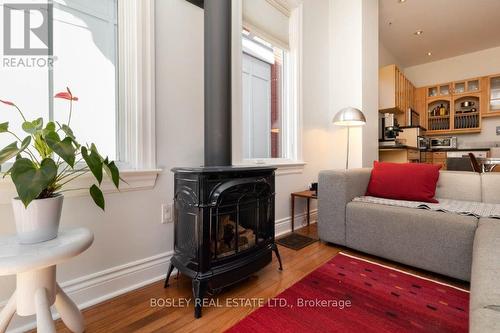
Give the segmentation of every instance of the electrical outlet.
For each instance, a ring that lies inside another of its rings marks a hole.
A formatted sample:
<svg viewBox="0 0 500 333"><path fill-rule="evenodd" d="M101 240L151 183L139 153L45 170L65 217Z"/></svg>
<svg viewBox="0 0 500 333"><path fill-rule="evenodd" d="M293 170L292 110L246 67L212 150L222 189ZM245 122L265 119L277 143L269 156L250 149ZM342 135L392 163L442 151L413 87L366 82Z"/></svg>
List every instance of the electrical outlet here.
<svg viewBox="0 0 500 333"><path fill-rule="evenodd" d="M500 126L497 126L496 129L496 135L500 135Z"/></svg>
<svg viewBox="0 0 500 333"><path fill-rule="evenodd" d="M171 223L173 222L173 205L170 203L166 204L162 204L161 207L161 222L162 224Z"/></svg>

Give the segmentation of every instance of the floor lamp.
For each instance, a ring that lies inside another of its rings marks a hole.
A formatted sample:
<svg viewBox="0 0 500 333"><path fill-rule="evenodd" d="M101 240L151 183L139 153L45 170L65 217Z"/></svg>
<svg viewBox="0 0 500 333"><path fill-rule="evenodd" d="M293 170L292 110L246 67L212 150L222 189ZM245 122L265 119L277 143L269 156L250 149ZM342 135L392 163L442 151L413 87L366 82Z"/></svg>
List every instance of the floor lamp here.
<svg viewBox="0 0 500 333"><path fill-rule="evenodd" d="M350 136L350 127L362 126L366 124L366 119L364 115L361 110L351 107L347 107L342 109L334 116L333 121L335 125L343 126L347 127L347 147L346 166L346 170L348 170L349 164Z"/></svg>

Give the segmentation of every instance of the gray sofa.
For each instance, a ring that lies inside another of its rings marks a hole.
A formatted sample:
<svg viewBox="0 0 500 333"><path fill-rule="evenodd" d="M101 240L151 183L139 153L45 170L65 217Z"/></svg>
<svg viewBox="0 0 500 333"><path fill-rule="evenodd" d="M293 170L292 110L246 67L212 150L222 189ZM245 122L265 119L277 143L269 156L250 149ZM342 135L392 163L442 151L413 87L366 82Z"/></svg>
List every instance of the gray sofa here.
<svg viewBox="0 0 500 333"><path fill-rule="evenodd" d="M351 202L353 198L365 194L372 169L366 169L321 171L319 175L318 214L318 233L321 240L351 248L391 260L455 278L471 282L470 315L471 332L500 332L500 219L486 219L447 213L358 202ZM500 173L479 174L470 172L441 171L435 197L442 198L500 204Z"/></svg>

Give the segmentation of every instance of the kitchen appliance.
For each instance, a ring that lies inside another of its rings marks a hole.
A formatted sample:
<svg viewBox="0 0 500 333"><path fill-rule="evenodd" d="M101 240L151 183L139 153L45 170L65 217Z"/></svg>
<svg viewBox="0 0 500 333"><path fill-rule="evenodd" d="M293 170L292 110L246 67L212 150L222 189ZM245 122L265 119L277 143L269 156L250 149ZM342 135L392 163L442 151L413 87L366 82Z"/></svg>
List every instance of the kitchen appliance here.
<svg viewBox="0 0 500 333"><path fill-rule="evenodd" d="M384 117L380 118L380 124L382 131L382 136L379 141L396 141L396 138L402 130L401 130L397 121L397 119L395 119L394 114L388 113L384 113Z"/></svg>
<svg viewBox="0 0 500 333"><path fill-rule="evenodd" d="M420 124L420 116L417 112L410 108L407 111L407 118L406 116L407 122L407 126L419 126Z"/></svg>
<svg viewBox="0 0 500 333"><path fill-rule="evenodd" d="M430 148L430 139L426 137L420 136L418 138L418 148L421 150L426 150Z"/></svg>
<svg viewBox="0 0 500 333"><path fill-rule="evenodd" d="M457 137L431 137L430 140L430 149L456 149L457 147Z"/></svg>

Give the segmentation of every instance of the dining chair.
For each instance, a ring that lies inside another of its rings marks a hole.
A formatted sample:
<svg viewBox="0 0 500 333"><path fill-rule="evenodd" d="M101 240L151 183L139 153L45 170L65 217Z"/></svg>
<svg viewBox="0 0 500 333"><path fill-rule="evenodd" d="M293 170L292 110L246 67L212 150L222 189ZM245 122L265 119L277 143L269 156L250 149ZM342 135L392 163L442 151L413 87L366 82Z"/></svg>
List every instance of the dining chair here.
<svg viewBox="0 0 500 333"><path fill-rule="evenodd" d="M468 155L471 163L472 169L473 167L474 172L481 173L482 173L482 169L475 156L473 153L469 153Z"/></svg>

